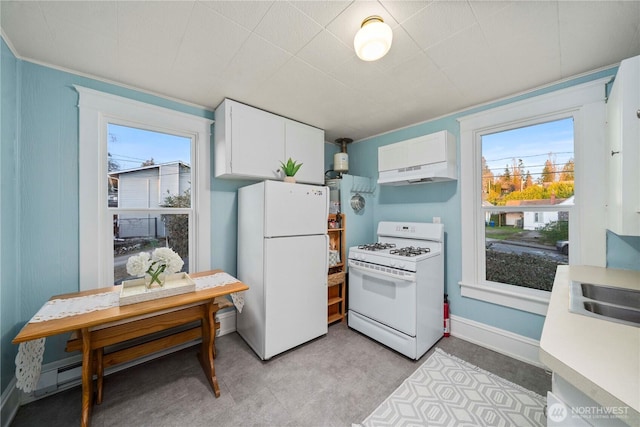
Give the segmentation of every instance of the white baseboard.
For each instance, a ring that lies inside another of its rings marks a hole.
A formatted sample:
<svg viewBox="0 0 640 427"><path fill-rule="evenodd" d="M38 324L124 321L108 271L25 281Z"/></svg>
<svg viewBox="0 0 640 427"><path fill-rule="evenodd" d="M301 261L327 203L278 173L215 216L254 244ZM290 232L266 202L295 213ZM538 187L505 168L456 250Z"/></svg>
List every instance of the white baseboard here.
<svg viewBox="0 0 640 427"><path fill-rule="evenodd" d="M516 359L542 368L547 368L539 361L539 341L526 337L501 329L455 315L450 315L451 329L451 335Z"/></svg>
<svg viewBox="0 0 640 427"><path fill-rule="evenodd" d="M53 375L59 379L63 376L64 382L55 386L45 386L45 389L37 389L28 394L17 389L15 375L2 395L1 408L2 417L0 427L9 427L18 410L19 406L77 386L81 384L81 369L75 365L82 359L77 355L43 365L40 378ZM191 342L182 344L133 361L121 364L105 370L105 376L110 374L189 347L201 342L200 338ZM230 309L216 314L220 327L217 336L222 336L236 331L236 310ZM73 367L65 372L64 367Z"/></svg>
<svg viewBox="0 0 640 427"><path fill-rule="evenodd" d="M0 408L1 419L0 420L0 426L5 427L9 427L15 416L21 403L21 396L22 392L16 387L16 378L14 376L6 388L1 397Z"/></svg>

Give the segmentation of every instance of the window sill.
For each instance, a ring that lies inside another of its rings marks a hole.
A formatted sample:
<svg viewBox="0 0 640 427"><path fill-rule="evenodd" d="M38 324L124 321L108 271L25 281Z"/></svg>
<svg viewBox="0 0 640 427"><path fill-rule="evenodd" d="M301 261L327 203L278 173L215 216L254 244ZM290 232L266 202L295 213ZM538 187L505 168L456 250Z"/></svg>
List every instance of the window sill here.
<svg viewBox="0 0 640 427"><path fill-rule="evenodd" d="M550 292L543 291L515 286L502 284L483 285L459 282L462 296L492 303L544 316L546 315L550 297Z"/></svg>

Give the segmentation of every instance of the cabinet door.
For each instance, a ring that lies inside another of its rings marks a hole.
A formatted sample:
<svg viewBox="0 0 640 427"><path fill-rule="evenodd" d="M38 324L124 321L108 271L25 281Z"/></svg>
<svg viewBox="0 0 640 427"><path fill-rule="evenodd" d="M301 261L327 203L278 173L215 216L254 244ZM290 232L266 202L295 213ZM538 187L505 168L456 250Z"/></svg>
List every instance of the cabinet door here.
<svg viewBox="0 0 640 427"><path fill-rule="evenodd" d="M324 184L324 131L304 124L287 119L285 122L285 162L289 157L299 163L303 163L303 165L295 176L296 181L305 183L320 184Z"/></svg>
<svg viewBox="0 0 640 427"><path fill-rule="evenodd" d="M273 179L279 177L278 171L280 167L280 162L284 157L285 153L284 146L284 125L282 117L242 104L234 102L231 107L231 139L232 143L231 168L232 174L240 176Z"/></svg>
<svg viewBox="0 0 640 427"><path fill-rule="evenodd" d="M592 425L590 424L579 415L572 413L571 407L570 407L552 392L548 391L547 394L547 406L546 410L547 414L547 427L592 427Z"/></svg>
<svg viewBox="0 0 640 427"><path fill-rule="evenodd" d="M398 169L406 166L408 161L407 146L406 140L398 143L391 144L378 148L378 171L386 171Z"/></svg>
<svg viewBox="0 0 640 427"><path fill-rule="evenodd" d="M447 131L441 131L408 141L407 150L407 166L413 166L429 164L447 161Z"/></svg>
<svg viewBox="0 0 640 427"><path fill-rule="evenodd" d="M640 56L622 61L607 103L607 134L609 146L609 172L608 228L616 234L640 236L640 187L638 183L640 179L639 165L640 157Z"/></svg>

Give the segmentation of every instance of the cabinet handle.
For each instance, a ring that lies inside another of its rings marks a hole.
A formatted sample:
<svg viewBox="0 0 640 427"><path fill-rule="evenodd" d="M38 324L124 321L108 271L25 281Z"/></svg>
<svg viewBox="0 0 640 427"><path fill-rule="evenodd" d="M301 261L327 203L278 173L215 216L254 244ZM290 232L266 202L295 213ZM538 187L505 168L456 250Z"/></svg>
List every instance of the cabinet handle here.
<svg viewBox="0 0 640 427"><path fill-rule="evenodd" d="M638 109L636 113L637 117L640 118L640 109Z"/></svg>
<svg viewBox="0 0 640 427"><path fill-rule="evenodd" d="M613 155L618 154L621 152L619 151L613 151L612 149L611 154L611 156L615 156Z"/></svg>

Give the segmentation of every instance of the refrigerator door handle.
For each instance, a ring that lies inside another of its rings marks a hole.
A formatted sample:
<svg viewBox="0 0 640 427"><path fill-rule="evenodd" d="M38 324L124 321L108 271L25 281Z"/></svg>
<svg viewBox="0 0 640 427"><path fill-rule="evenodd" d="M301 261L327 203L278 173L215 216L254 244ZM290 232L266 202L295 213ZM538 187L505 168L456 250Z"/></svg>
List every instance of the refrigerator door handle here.
<svg viewBox="0 0 640 427"><path fill-rule="evenodd" d="M327 275L325 275L325 286L328 286L328 282L329 262L329 253L330 245L329 236L327 233L325 236L326 241L325 262L325 270L327 273Z"/></svg>
<svg viewBox="0 0 640 427"><path fill-rule="evenodd" d="M325 206L325 213L324 217L327 218L328 218L330 210L330 199L329 188L327 187L325 187L325 197L326 201Z"/></svg>

